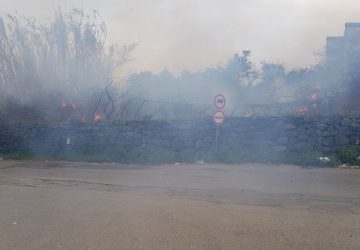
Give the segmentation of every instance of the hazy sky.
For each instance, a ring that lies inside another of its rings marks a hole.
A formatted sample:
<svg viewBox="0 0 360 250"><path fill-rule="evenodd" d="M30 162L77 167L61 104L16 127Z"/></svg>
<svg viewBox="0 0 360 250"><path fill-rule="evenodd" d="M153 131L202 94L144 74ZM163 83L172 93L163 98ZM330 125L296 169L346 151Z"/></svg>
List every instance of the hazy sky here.
<svg viewBox="0 0 360 250"><path fill-rule="evenodd" d="M240 53L245 48L253 51L253 60L258 63L263 60L269 62L283 63L289 68L305 66L315 63L317 59L316 54L322 51L325 44L326 35L343 35L344 23L348 21L360 21L360 0L354 0L100 0L0 0L1 6L0 14L17 12L22 15L38 17L42 19L49 17L59 4L63 7L69 8L82 6L85 10L95 9L99 11L107 23L109 31L109 40L124 43L139 43L130 65L131 71L148 70L160 71L164 67L174 72L180 72L185 69L192 71L220 64L224 62L235 53Z"/></svg>

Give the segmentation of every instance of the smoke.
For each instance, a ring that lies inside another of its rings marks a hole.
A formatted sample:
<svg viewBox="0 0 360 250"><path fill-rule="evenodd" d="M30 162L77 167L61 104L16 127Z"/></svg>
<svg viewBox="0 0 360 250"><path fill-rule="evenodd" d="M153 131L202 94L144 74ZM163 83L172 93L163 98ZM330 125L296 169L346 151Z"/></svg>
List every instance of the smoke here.
<svg viewBox="0 0 360 250"><path fill-rule="evenodd" d="M242 55L236 54L222 65L191 73L186 71L177 76L166 70L160 73L146 72L130 75L128 83L133 86L129 95L141 102L142 114L146 116L150 116L154 119L184 119L210 116L214 109L212 100L215 95L221 93L227 97L227 104L225 111L227 117L242 116L264 116L311 115L322 116L358 112L359 102L356 96L358 92L356 86L360 81L356 70L359 60L356 51L351 52L354 56L343 59L333 60L323 57L320 63L312 67L287 71L283 65L263 62L259 68L250 59L250 51L243 51ZM132 104L140 106L138 102ZM161 102L163 105L154 105ZM187 113L182 110L186 107ZM343 54L339 50L339 55Z"/></svg>
<svg viewBox="0 0 360 250"><path fill-rule="evenodd" d="M0 17L0 91L2 99L6 104L15 100L17 104L36 108L40 112L50 116L57 116L57 110L60 104L64 108L71 107L77 119L93 119L89 108L93 108L95 99L105 91L110 99L112 99L108 91L110 86L114 88L119 87L114 80L114 74L118 68L124 64L135 45L121 46L114 44L106 47L107 31L105 23L99 16L97 12L86 13L78 9L65 12L59 10L54 13L54 19L47 23L40 23L35 19L21 17L14 15L8 15L4 18Z"/></svg>
<svg viewBox="0 0 360 250"><path fill-rule="evenodd" d="M303 40L309 42L316 40L295 24L300 20L311 15L309 1L298 1L292 5L280 0L272 3L259 0L240 4L231 1L221 4L211 0L207 6L203 1L196 2L178 1L156 1L145 5L150 10L144 15L144 6L139 0L132 5L123 2L125 22L118 26L125 34L130 30L139 34L137 29L140 21L147 28L143 35L149 36L148 32L157 31L151 35L157 42L144 40L136 51L137 55L146 47L146 52L141 57L145 60L155 60L158 67L162 62L161 53L172 59L166 63L166 70L133 74L126 83L117 82L119 74L135 45L123 46L113 45L106 40L109 35L117 31L114 27L109 34L104 21L96 11L86 13L78 8L67 11L55 10L54 18L45 22L10 14L0 20L1 76L2 110L8 112L8 103L15 103L29 107L47 115L47 119L60 116L59 120L86 120L177 119L199 117L208 117L212 110L212 97L220 92L228 97L227 114L231 116L302 114L306 112L320 112L320 101L333 98L338 94L341 83L346 81L341 72L335 70L337 65L330 65L323 60L312 66L292 70L288 70L285 64L277 63L264 57L265 62L259 63L253 55L263 54L262 49L281 57L282 53L290 54L287 50L291 47L291 51L302 51L290 46L304 46ZM239 51L238 47L257 47L259 42L263 42L260 50L253 53L244 50L242 54L229 55L223 63L218 63L213 58ZM245 13L254 11L259 6L258 14L264 14L252 22L237 22L238 18L244 18ZM282 22L288 11L296 7L296 11L292 13L287 22ZM264 18L268 11L274 14L270 22ZM191 70L175 73L184 64ZM296 41L290 40L294 32L302 38ZM194 69L205 63L206 67L194 71ZM323 6L322 2L315 2L314 6ZM132 62L141 64L138 57ZM225 37L229 38L227 43L222 43ZM236 46L226 46L233 41ZM297 62L301 62L303 58L297 57ZM277 40L277 44L272 44L272 39ZM332 1L328 8L334 8ZM279 36L284 37L280 44ZM146 53L159 53L152 56ZM154 15L159 12L165 15ZM164 22L167 18L172 22ZM325 35L320 40L325 41Z"/></svg>
<svg viewBox="0 0 360 250"><path fill-rule="evenodd" d="M126 2L111 2L116 6L122 6L121 18L111 17L109 29L97 11L86 12L77 8L66 11L58 9L50 20L27 18L16 14L0 17L0 122L78 122L152 120L191 120L202 118L207 123L215 110L213 99L216 94L224 94L227 100L224 111L226 119L237 117L281 117L290 116L289 121L296 116L344 115L347 111L360 113L359 88L360 77L358 73L359 54L346 51L352 56L342 60L329 60L323 54L316 63L313 48L322 49L326 35L336 33L329 23L313 23L318 16L314 9L325 6L328 12L337 6L332 1L327 5L323 2L295 1L291 4L285 0L225 1L154 1L144 2L137 0L132 3ZM124 40L141 41L141 46L132 54L136 44L122 46L109 42L108 37L112 40L120 34L124 35ZM150 70L132 74L128 78L122 74L124 66L129 66L129 55L135 56L130 65ZM141 141L134 152L144 150L141 135L130 132L128 137L118 139ZM46 136L42 136L39 140L35 139L34 153ZM264 125L262 133L270 138L275 138ZM159 124L135 122L128 126L130 131L133 124ZM118 10L114 6L113 10L103 10L108 14ZM99 7L107 9L103 2ZM288 69L294 66L304 66L294 69ZM248 119L233 119L234 122ZM180 130L177 137L182 138ZM71 137L78 138L74 132Z"/></svg>
<svg viewBox="0 0 360 250"><path fill-rule="evenodd" d="M107 23L108 27L111 31L108 35L110 41L122 41L126 43L138 42L139 46L133 55L134 60L127 65L131 70L140 71L149 70L159 73L165 68L177 75L186 70L193 72L202 70L207 67L214 65L223 64L236 52L248 49L253 51L252 59L259 67L262 60L283 64L288 69L306 67L317 63L318 59L315 53L322 49L327 35L343 35L343 23L350 21L359 21L360 2L356 0L339 1L335 0L241 0L209 1L167 0L126 0L122 1L108 0L101 1L89 0L85 1L75 0L66 0L67 6L75 6L82 8L99 10ZM36 0L32 1L12 0L1 0L2 11L12 13L16 9L22 14L46 19L51 11L59 4L64 4L63 0Z"/></svg>

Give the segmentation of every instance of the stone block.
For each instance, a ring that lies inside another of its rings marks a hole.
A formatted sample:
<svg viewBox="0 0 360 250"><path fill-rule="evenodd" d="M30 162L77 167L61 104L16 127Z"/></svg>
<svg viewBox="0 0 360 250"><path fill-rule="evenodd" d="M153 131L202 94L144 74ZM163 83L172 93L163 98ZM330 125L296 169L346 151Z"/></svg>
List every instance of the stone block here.
<svg viewBox="0 0 360 250"><path fill-rule="evenodd" d="M343 135L339 135L335 136L335 143L337 146L341 146L348 145L350 142L349 138L347 136Z"/></svg>
<svg viewBox="0 0 360 250"><path fill-rule="evenodd" d="M334 144L334 137L330 136L328 137L321 137L320 140L321 145L326 146L333 146Z"/></svg>

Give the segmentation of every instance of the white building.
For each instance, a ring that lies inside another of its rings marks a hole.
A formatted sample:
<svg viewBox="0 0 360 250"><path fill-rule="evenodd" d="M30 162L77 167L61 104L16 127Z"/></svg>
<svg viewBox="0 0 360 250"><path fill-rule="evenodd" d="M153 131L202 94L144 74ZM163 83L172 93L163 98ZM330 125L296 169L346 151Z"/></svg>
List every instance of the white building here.
<svg viewBox="0 0 360 250"><path fill-rule="evenodd" d="M344 61L348 61L349 58L360 51L360 23L345 23L345 29L344 36L331 36L327 37L326 46L326 57L329 62L336 60Z"/></svg>

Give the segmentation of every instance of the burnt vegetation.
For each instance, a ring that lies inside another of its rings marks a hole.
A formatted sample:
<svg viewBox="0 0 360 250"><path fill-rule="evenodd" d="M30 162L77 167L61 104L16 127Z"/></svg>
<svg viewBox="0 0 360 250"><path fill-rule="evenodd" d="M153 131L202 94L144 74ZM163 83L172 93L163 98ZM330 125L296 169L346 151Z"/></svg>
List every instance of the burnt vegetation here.
<svg viewBox="0 0 360 250"><path fill-rule="evenodd" d="M128 59L136 44L125 45L111 44L107 42L107 29L105 23L96 11L89 13L76 9L65 13L59 9L54 14L52 21L40 23L35 19L9 15L0 19L0 119L2 123L11 122L79 122L141 120L153 119L170 120L208 117L212 110L211 97L218 92L226 93L230 104L227 116L249 116L314 115L359 114L359 76L357 68L359 62L357 50L353 47L346 59L330 60L324 55L320 63L312 67L287 71L283 65L265 62L260 65L256 65L250 61L251 51L245 51L235 55L224 65L208 68L199 72L184 72L177 77L165 70L160 73L142 72L125 77L119 70Z"/></svg>
<svg viewBox="0 0 360 250"><path fill-rule="evenodd" d="M93 160L157 163L179 161L183 162L201 160L232 163L247 161L294 163L302 165L334 165L340 163L358 164L360 159L358 118L360 114L360 76L358 72L360 48L360 24L347 24L344 38L336 39L336 46L331 46L332 39L328 40L326 51L318 64L308 68L288 70L281 64L265 62L258 65L251 62L251 51L245 50L229 59L225 64L194 72L185 71L177 76L167 70L157 73L148 71L124 75L122 68L129 60L136 44L121 45L108 43L106 25L97 12L86 13L78 8L64 13L60 8L49 22L39 22L35 19L11 15L0 17L0 125L1 157L12 155L61 159L83 160L89 157ZM224 110L226 123L222 128L219 149L212 136L215 126L210 119L213 109L212 97L223 92L227 100ZM261 127L261 121L267 122L279 118L278 133L272 132L268 126ZM70 137L74 139L71 147L74 151L70 154L64 148L64 142ZM180 128L175 125L169 129L168 135L162 127L179 120ZM244 134L244 138L237 138L247 122L253 123ZM194 127L188 126L199 121L202 129L194 134ZM84 138L76 132L80 127ZM282 118L286 123L282 129ZM324 155L331 156L329 162ZM103 122L110 123L103 127Z"/></svg>
<svg viewBox="0 0 360 250"><path fill-rule="evenodd" d="M107 30L105 24L96 11L87 14L77 8L65 13L60 10L55 13L52 22L40 23L34 19L10 15L0 19L0 92L1 98L0 109L2 122L15 121L33 122L72 121L88 121L104 116L108 119L112 119L114 102L117 94L121 93L120 85L114 82L114 76L121 65L127 61L131 51L135 48L135 44L121 46L117 44L106 45Z"/></svg>

